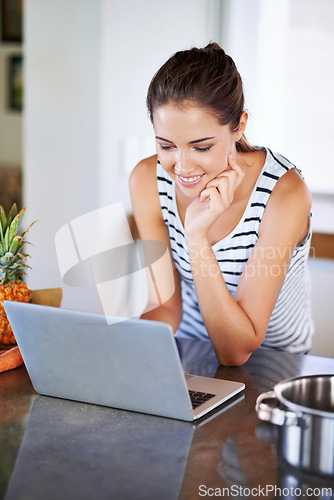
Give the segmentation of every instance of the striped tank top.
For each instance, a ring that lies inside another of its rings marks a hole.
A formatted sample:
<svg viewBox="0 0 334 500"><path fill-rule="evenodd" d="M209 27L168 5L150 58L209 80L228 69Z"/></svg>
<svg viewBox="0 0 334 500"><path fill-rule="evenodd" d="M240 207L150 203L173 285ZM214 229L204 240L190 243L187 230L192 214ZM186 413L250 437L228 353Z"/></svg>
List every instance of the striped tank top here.
<svg viewBox="0 0 334 500"><path fill-rule="evenodd" d="M266 334L262 346L275 348L295 353L307 353L311 347L311 339L314 329L311 311L311 282L307 263L311 239L311 229L304 240L294 249L287 274L269 322ZM270 195L280 177L291 168L296 168L292 163L278 154L266 149L266 160L254 187L243 215L232 232L212 247L227 287L232 296L235 296L238 284L246 263L258 239L259 227ZM157 181L162 215L168 230L173 260L180 276L182 297L182 319L176 334L179 337L195 338L203 340L210 340L201 316L193 281L183 226L178 213L175 195L175 183L158 162L157 167Z"/></svg>

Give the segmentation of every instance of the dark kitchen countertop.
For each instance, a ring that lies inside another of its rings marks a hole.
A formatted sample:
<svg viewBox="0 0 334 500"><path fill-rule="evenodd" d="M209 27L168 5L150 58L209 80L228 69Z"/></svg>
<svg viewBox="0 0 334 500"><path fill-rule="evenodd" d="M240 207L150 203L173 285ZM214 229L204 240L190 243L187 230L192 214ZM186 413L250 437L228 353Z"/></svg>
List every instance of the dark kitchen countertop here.
<svg viewBox="0 0 334 500"><path fill-rule="evenodd" d="M37 395L33 389L24 366L0 375L0 498L11 500L126 499L187 499L218 496L229 498L255 497L282 498L279 494L284 489L284 498L296 498L296 487L304 494L308 488L333 488L313 498L334 498L334 480L304 474L278 461L274 441L275 428L260 421L255 411L255 400L261 392L271 390L279 380L298 375L334 373L334 359L311 356L295 355L267 349L258 349L243 367L225 367L218 365L210 343L195 341L183 341L178 343L185 371L199 375L236 380L245 383L244 397L226 408L213 418L196 425L181 421Z"/></svg>

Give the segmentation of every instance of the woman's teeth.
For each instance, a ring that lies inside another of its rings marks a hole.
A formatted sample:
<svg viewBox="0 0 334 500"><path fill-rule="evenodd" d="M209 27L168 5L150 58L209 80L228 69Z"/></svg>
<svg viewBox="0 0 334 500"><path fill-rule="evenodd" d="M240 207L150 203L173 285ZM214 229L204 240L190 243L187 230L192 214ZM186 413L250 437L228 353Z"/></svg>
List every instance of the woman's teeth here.
<svg viewBox="0 0 334 500"><path fill-rule="evenodd" d="M182 181L186 183L189 182L189 183L194 182L200 179L201 175L197 175L199 176L189 177L187 177L179 176Z"/></svg>

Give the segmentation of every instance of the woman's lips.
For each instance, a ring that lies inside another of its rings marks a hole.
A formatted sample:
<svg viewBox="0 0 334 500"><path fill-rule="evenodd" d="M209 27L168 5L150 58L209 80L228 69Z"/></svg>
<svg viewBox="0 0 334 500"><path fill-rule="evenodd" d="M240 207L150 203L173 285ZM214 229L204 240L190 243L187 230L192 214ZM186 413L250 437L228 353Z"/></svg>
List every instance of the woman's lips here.
<svg viewBox="0 0 334 500"><path fill-rule="evenodd" d="M188 187L191 187L199 183L205 174L201 174L199 175L195 175L186 177L186 176L177 175L177 177L181 185Z"/></svg>

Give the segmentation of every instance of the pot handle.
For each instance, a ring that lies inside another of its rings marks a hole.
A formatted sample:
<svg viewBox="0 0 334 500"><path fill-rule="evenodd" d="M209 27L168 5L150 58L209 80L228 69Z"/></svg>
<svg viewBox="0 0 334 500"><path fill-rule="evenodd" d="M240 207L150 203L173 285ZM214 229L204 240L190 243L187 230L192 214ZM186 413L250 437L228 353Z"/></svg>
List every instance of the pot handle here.
<svg viewBox="0 0 334 500"><path fill-rule="evenodd" d="M274 391L269 391L258 396L256 403L256 409L258 416L261 420L266 421L279 426L288 425L298 425L300 419L296 413L281 408L280 404L275 395Z"/></svg>

